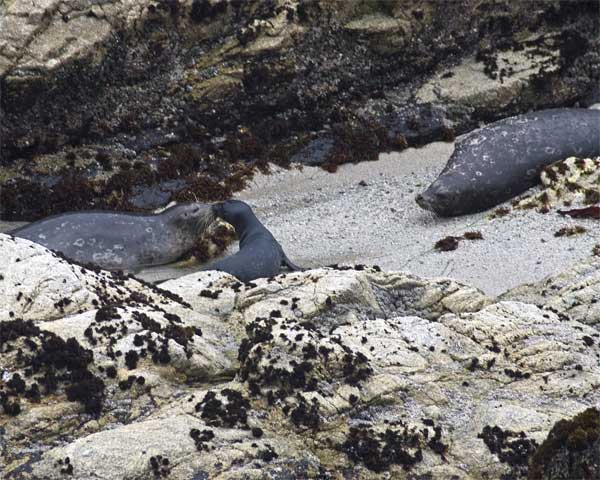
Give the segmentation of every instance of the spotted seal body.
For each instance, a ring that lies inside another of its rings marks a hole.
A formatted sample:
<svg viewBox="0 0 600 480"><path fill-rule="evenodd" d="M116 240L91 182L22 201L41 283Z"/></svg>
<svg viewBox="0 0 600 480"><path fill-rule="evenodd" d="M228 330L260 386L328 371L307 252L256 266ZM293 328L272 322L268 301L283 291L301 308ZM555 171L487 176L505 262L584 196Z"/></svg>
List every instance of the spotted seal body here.
<svg viewBox="0 0 600 480"><path fill-rule="evenodd" d="M214 218L211 206L199 203L187 203L173 206L158 214L143 214L103 211L85 211L60 214L40 220L10 232L14 236L24 238L40 244L50 249L60 252L68 258L83 263L91 263L108 270L130 270L173 262L192 249L201 234L212 222Z"/></svg>
<svg viewBox="0 0 600 480"><path fill-rule="evenodd" d="M441 216L452 216L483 211L522 193L539 182L540 172L545 166L571 156L592 157L600 155L600 111L585 109L551 109L512 117L498 121L470 133L457 142L455 149L446 166L439 176L426 191L416 197L416 201L422 208L433 211Z"/></svg>
<svg viewBox="0 0 600 480"><path fill-rule="evenodd" d="M286 256L281 246L269 231L256 217L250 206L240 200L231 200L213 205L215 216L220 218L234 226L239 242L239 252L208 265L203 269L223 271L230 274L242 281L247 282L260 278L273 277L280 273L281 267L285 266L291 270L300 270L300 268L293 264Z"/></svg>

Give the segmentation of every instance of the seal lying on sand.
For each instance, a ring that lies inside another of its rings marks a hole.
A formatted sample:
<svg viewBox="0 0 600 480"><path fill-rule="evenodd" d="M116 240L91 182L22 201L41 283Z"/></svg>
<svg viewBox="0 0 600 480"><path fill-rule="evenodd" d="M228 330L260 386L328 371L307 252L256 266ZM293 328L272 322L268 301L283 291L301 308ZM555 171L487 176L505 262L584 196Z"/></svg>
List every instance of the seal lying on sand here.
<svg viewBox="0 0 600 480"><path fill-rule="evenodd" d="M301 270L288 259L281 246L273 236L255 216L250 206L239 200L230 200L213 205L215 215L234 226L239 242L239 251L235 254L224 258L206 266L203 270L216 270L229 273L245 283L258 278L272 277L280 273L281 267L285 266L291 270Z"/></svg>
<svg viewBox="0 0 600 480"><path fill-rule="evenodd" d="M173 206L158 214L143 214L103 211L85 211L60 214L46 218L14 230L10 234L33 241L53 250L60 252L68 258L83 263L91 263L108 270L128 270L173 262L192 249L199 237L214 220L213 210L210 205L199 203L186 203Z"/></svg>
<svg viewBox="0 0 600 480"><path fill-rule="evenodd" d="M600 111L584 109L550 109L500 120L468 134L457 142L455 149L446 166L439 176L426 191L416 197L416 202L423 208L434 212L441 216L452 216L483 211L516 196L538 183L541 170L547 165L571 156L592 157L600 155Z"/></svg>

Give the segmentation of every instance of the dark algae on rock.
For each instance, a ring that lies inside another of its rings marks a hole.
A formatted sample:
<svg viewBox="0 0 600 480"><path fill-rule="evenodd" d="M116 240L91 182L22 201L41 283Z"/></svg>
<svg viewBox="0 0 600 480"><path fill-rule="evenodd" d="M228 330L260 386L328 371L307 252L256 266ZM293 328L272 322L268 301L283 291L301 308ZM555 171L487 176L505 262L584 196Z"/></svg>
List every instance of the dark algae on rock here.
<svg viewBox="0 0 600 480"><path fill-rule="evenodd" d="M529 471L528 480L556 479L570 479L593 480L599 478L600 474L600 411L596 408L589 408L569 420L561 420L554 425L546 439L535 452L531 459Z"/></svg>
<svg viewBox="0 0 600 480"><path fill-rule="evenodd" d="M209 391L199 403L195 407L196 412L200 412L202 417L208 426L232 428L238 426L244 429L248 429L247 416L247 410L250 409L250 402L240 392L230 389L224 389L219 392Z"/></svg>
<svg viewBox="0 0 600 480"><path fill-rule="evenodd" d="M22 373L13 373L11 378L4 386L0 386L0 402L5 413L15 415L21 412L20 399L38 403L42 397L58 393L63 390L69 400L79 402L84 406L85 412L96 415L100 414L105 393L105 383L88 369L93 359L93 354L90 350L83 348L75 338L64 340L50 332L39 329L33 322L17 319L3 322L0 331L0 353L7 362L12 358Z"/></svg>
<svg viewBox="0 0 600 480"><path fill-rule="evenodd" d="M382 433L376 433L370 428L351 427L348 437L339 448L346 453L351 460L364 463L367 468L376 472L387 471L392 464L402 465L405 469L409 469L412 465L422 460L422 452L420 448L420 437L418 433L412 432L401 425L399 429L388 428Z"/></svg>
<svg viewBox="0 0 600 480"><path fill-rule="evenodd" d="M136 1L136 10L121 1L111 2L112 13L98 12L96 2L83 0L65 17L55 5L30 17L39 19L39 42L49 47L29 62L27 48L37 45L26 35L3 39L15 55L0 54L1 101L0 106L0 199L2 219L31 220L73 209L149 210L170 201L223 200L244 186L256 171L266 171L270 163L288 167L290 161L320 165L332 172L344 163L376 159L381 151L422 145L435 140L449 140L479 124L529 110L591 102L598 83L598 48L595 2L538 1L533 9L527 2L464 0L450 2L397 0L341 1L238 0L177 2ZM497 88L514 74L500 65L501 56L527 48L539 58L538 69L509 103L490 100L474 106L461 100L440 98L433 102L417 102L416 91L439 74L449 79L453 68L470 58L478 61ZM72 35L64 44L50 34L56 24L68 32L71 17L87 20L94 43ZM8 23L20 21L9 9Z"/></svg>
<svg viewBox="0 0 600 480"><path fill-rule="evenodd" d="M169 467L170 463L169 459L160 455L150 457L149 461L152 472L155 478L168 478L170 471Z"/></svg>
<svg viewBox="0 0 600 480"><path fill-rule="evenodd" d="M535 451L537 444L534 440L528 439L524 432L515 433L509 430L504 430L497 426L488 426L484 427L483 431L478 435L483 441L490 451L497 456L500 462L508 464L511 469L511 476L506 476L506 480L509 478L520 478L527 474L528 462L531 456Z"/></svg>
<svg viewBox="0 0 600 480"><path fill-rule="evenodd" d="M344 453L354 462L363 464L369 469L378 473L388 471L392 465L399 465L405 470L410 470L412 466L423 460L423 449L428 447L443 458L448 446L441 442L442 434L442 428L434 425L432 421L424 419L424 427L420 430L416 427L410 427L401 421L384 422L386 428L382 431L377 431L371 427L363 426L350 427L346 440L336 448ZM433 435L429 432L433 430Z"/></svg>

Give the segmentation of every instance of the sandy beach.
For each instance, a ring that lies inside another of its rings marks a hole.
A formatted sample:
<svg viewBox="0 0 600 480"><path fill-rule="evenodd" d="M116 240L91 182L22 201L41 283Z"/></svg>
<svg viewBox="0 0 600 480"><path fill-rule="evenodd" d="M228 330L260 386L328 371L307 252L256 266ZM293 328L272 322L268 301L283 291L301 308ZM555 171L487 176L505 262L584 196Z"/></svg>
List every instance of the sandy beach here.
<svg viewBox="0 0 600 480"><path fill-rule="evenodd" d="M414 201L414 196L428 185L444 166L453 150L453 144L437 142L420 149L411 148L399 153L381 154L379 161L342 165L334 175L316 167L275 171L270 175L258 175L250 187L235 196L251 204L257 215L281 243L290 258L299 265L308 268L338 263L357 263L377 265L386 270L401 270L425 277L449 277L469 283L495 296L519 284L538 281L549 275L560 271L589 256L594 245L600 242L600 230L595 220L572 220L553 212L543 215L534 211L514 211L502 218L490 218L490 212L447 219L443 219L419 208ZM176 277L198 270L200 266L180 268L162 266L138 272L138 276L153 281ZM483 240L461 241L456 251L440 252L433 249L435 242L449 235L461 235L468 231L480 231ZM576 224L586 227L587 233L570 237L555 237L554 233L562 227ZM0 228L5 231L21 223L2 223ZM234 252L238 245L232 245L230 252Z"/></svg>
<svg viewBox="0 0 600 480"><path fill-rule="evenodd" d="M552 212L544 215L533 211L515 211L504 217L491 219L489 212L447 219L440 218L419 208L414 201L414 196L437 177L453 150L453 143L433 143L421 149L408 149L400 153L382 154L378 161L343 166L333 175L315 167L279 172L274 175L257 177L251 188L240 193L237 197L251 204L259 217L278 239L290 257L300 265L310 267L344 262L374 264L389 270L404 270L423 277L447 276L469 283L494 296L522 283L539 281L546 276L560 271L590 255L594 245L600 242L600 230L596 220L573 220ZM462 241L456 251L440 252L433 249L435 242L448 235L461 235L467 231L481 231L484 240ZM587 233L570 237L555 237L554 232L573 223L587 227Z"/></svg>

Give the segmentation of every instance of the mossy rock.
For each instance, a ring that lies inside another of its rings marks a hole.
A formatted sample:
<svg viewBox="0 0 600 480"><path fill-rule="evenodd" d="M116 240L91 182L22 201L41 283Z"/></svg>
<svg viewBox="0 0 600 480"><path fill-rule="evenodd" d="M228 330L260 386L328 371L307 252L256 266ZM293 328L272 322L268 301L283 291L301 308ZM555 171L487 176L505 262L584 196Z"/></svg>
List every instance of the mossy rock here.
<svg viewBox="0 0 600 480"><path fill-rule="evenodd" d="M590 408L575 416L572 420L561 420L554 425L547 438L536 451L531 460L528 477L529 480L553 479L595 479L600 478L600 411L595 408Z"/></svg>

